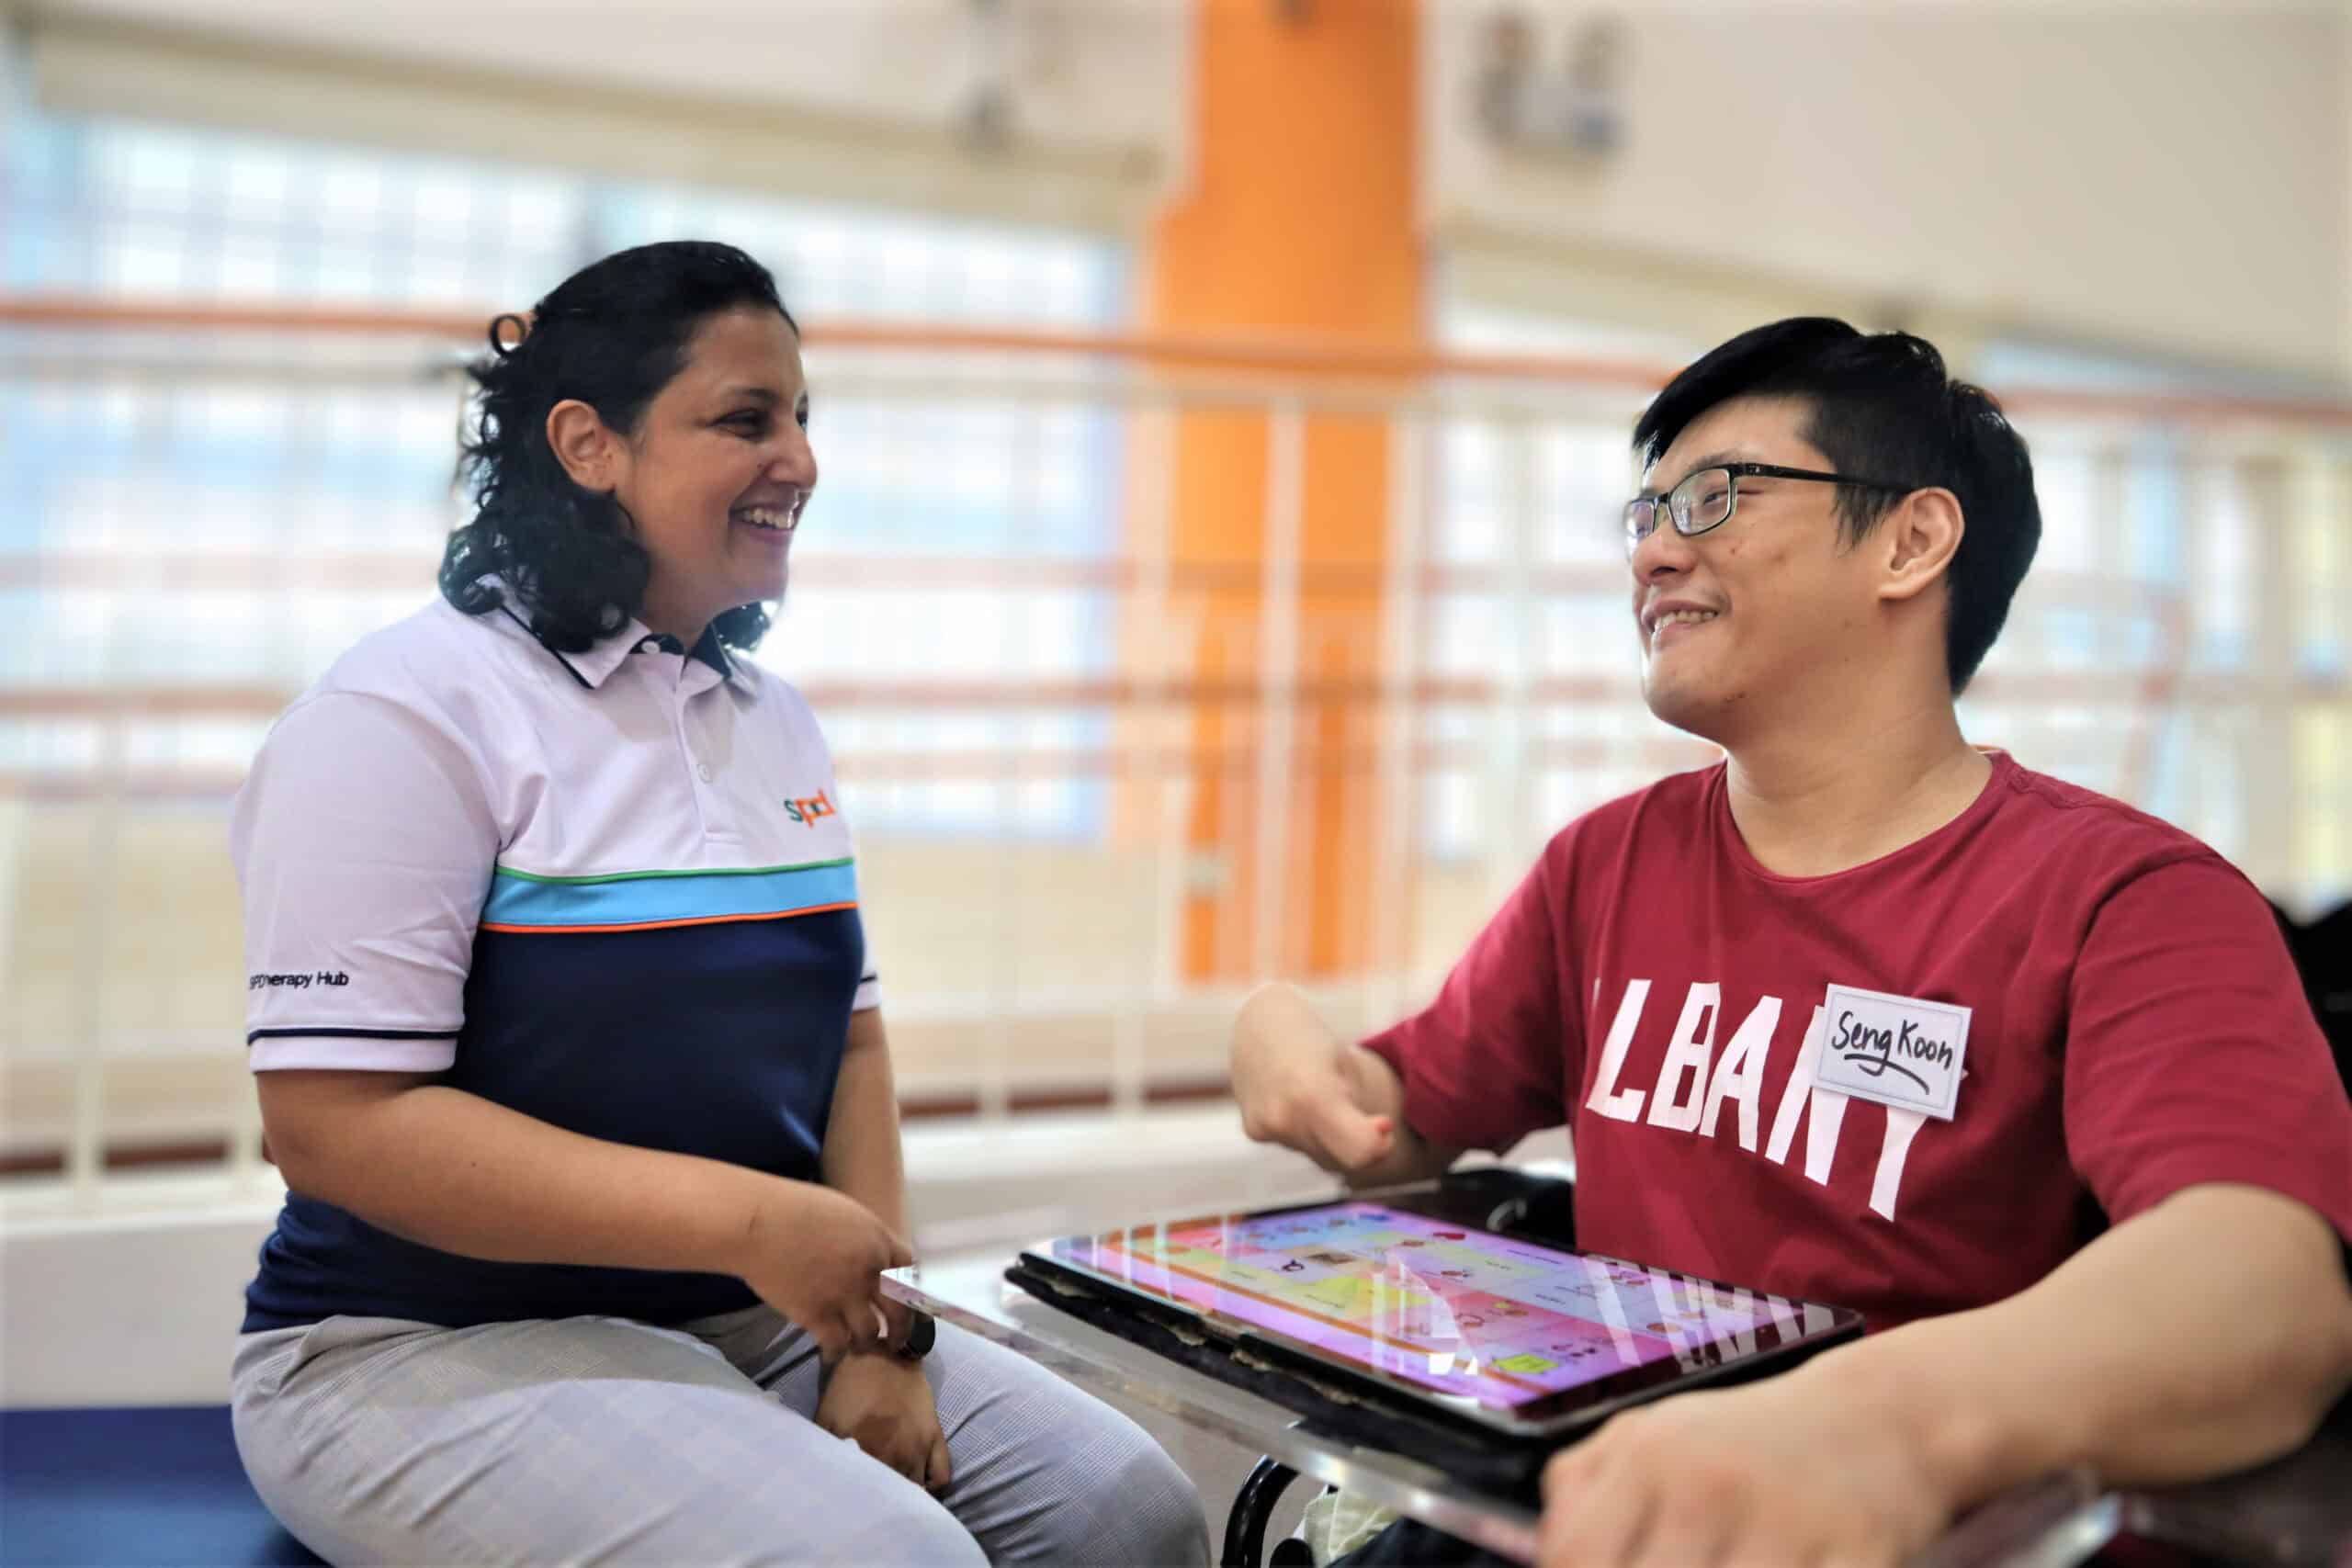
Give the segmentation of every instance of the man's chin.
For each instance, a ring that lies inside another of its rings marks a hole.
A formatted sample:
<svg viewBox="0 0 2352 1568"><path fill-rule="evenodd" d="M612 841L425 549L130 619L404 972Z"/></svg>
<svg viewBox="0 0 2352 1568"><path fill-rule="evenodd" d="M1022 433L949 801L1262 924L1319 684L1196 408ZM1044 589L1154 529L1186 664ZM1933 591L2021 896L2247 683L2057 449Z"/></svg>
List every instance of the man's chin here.
<svg viewBox="0 0 2352 1568"><path fill-rule="evenodd" d="M1670 685L1645 682L1643 695L1651 714L1666 725L1709 741L1718 741L1715 730L1720 715L1719 707L1690 692Z"/></svg>

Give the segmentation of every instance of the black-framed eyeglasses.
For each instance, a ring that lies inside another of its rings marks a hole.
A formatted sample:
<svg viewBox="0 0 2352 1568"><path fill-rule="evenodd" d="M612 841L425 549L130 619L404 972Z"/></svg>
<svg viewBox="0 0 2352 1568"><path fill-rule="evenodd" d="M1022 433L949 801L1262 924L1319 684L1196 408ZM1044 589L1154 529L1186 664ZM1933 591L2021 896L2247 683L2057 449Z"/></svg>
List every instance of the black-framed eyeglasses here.
<svg viewBox="0 0 2352 1568"><path fill-rule="evenodd" d="M1728 521L1736 511L1740 478L1767 478L1817 481L1901 493L1919 488L1914 485L1834 473L1750 462L1706 467L1692 472L1663 496L1636 498L1626 504L1623 519L1628 558L1657 528L1662 513L1680 536L1688 537L1707 532Z"/></svg>

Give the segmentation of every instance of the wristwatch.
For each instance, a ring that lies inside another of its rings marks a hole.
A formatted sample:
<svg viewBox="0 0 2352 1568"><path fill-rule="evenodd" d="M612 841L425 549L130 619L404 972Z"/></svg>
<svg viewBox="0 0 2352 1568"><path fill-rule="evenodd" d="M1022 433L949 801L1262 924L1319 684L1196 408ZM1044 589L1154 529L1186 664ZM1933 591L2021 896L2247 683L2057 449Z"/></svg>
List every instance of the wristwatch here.
<svg viewBox="0 0 2352 1568"><path fill-rule="evenodd" d="M933 1317L919 1312L910 1312L910 1329L906 1338L895 1352L900 1359L910 1361L920 1361L930 1352L936 1341L936 1325Z"/></svg>

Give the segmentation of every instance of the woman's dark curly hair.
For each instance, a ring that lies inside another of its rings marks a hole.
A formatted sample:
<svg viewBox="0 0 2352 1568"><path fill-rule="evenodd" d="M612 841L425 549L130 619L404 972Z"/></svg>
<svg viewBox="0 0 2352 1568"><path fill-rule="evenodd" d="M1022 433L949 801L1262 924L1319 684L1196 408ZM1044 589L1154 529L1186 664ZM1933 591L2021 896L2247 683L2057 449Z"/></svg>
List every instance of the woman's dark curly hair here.
<svg viewBox="0 0 2352 1568"><path fill-rule="evenodd" d="M568 399L586 402L616 434L634 434L649 403L684 367L692 333L711 314L745 306L774 310L798 332L767 269L738 248L713 242L682 241L645 245L609 255L567 278L535 307L529 323L503 315L490 325L491 353L470 368L479 394L474 429L462 438L458 478L471 489L476 514L448 538L437 578L450 604L469 615L485 614L511 599L542 641L558 651L580 652L621 628L640 608L651 562L616 498L575 484L548 446L546 426L552 407ZM755 648L770 624L764 606L752 603L718 615L710 628L723 643L741 650Z"/></svg>

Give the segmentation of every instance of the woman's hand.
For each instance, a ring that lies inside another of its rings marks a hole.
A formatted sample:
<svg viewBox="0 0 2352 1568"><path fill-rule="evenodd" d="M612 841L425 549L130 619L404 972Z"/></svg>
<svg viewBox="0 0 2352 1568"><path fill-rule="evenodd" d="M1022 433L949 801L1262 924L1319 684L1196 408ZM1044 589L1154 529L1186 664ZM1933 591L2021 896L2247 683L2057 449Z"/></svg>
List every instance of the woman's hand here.
<svg viewBox="0 0 2352 1568"><path fill-rule="evenodd" d="M879 1294L879 1272L912 1262L911 1251L868 1210L849 1197L815 1183L780 1180L754 1209L733 1269L762 1299L812 1337L829 1366L846 1353L900 1342L908 1326L907 1310Z"/></svg>
<svg viewBox="0 0 2352 1568"><path fill-rule="evenodd" d="M940 1426L932 1392L920 1364L883 1354L852 1355L832 1370L815 1415L816 1423L833 1435L853 1439L867 1454L934 1494L945 1490L952 1478L948 1445Z"/></svg>

